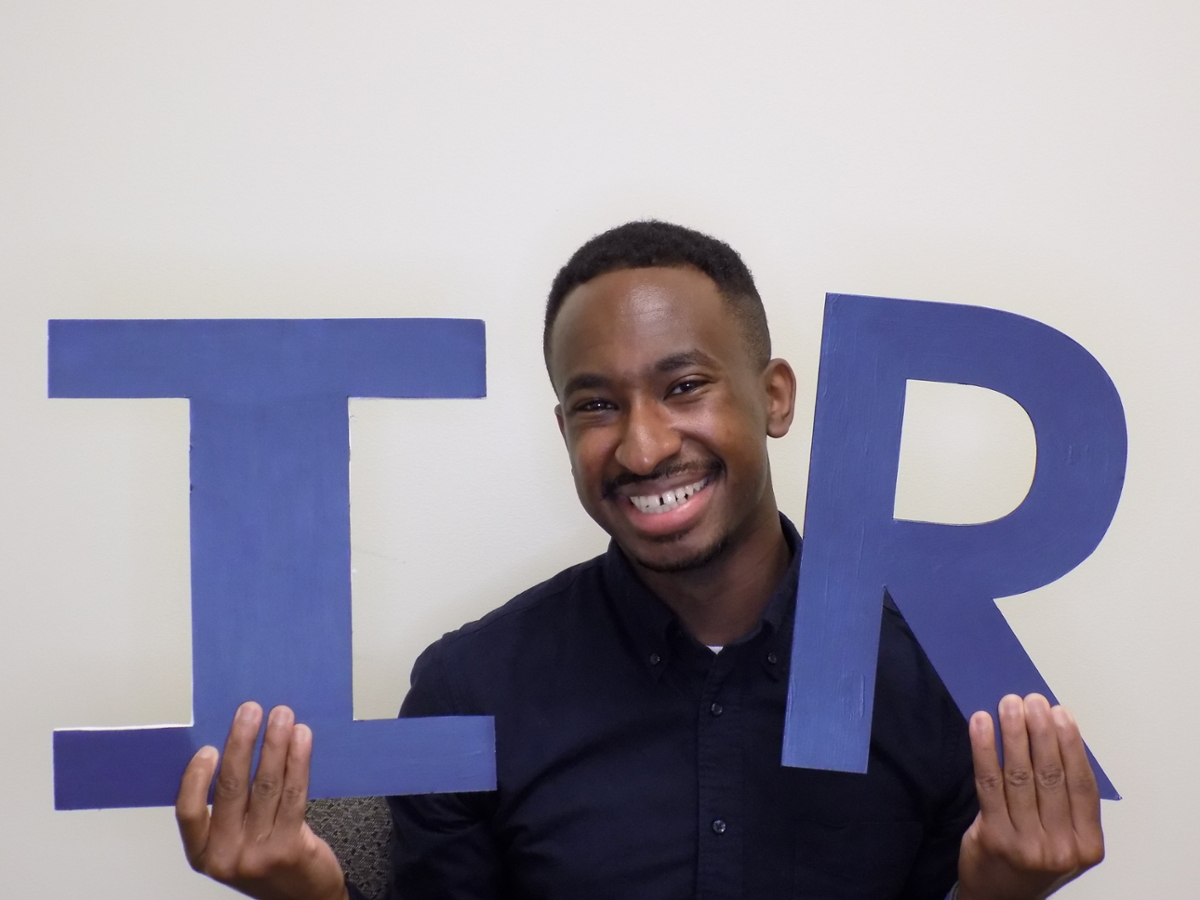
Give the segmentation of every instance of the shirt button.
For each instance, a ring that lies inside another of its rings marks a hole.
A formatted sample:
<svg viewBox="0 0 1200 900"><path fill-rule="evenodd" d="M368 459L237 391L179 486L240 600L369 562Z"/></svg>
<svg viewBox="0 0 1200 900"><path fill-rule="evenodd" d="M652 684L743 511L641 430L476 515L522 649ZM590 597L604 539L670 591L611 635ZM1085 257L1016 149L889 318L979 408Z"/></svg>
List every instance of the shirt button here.
<svg viewBox="0 0 1200 900"><path fill-rule="evenodd" d="M771 665L776 665L778 662L778 655L774 652L770 652L767 656L767 662Z"/></svg>
<svg viewBox="0 0 1200 900"><path fill-rule="evenodd" d="M711 826L714 833L719 835L724 833L727 828L727 823L722 818L718 818L713 821Z"/></svg>
<svg viewBox="0 0 1200 900"><path fill-rule="evenodd" d="M662 660L661 656L657 653L651 653L649 656L649 661L651 665L657 666Z"/></svg>
<svg viewBox="0 0 1200 900"><path fill-rule="evenodd" d="M721 704L715 702L710 705L710 713L714 716L720 716L723 712L723 708Z"/></svg>

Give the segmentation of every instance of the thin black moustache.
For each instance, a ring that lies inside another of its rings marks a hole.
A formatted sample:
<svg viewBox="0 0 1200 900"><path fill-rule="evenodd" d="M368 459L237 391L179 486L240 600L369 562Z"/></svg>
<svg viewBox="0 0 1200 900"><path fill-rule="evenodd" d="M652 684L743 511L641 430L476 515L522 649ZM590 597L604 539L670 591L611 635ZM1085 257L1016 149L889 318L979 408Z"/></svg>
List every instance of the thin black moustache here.
<svg viewBox="0 0 1200 900"><path fill-rule="evenodd" d="M677 463L660 467L648 475L642 476L631 473L624 473L602 482L602 498L609 499L622 487L629 485L686 475L696 475L698 480L706 476L715 477L725 469L723 463L715 459L708 463Z"/></svg>

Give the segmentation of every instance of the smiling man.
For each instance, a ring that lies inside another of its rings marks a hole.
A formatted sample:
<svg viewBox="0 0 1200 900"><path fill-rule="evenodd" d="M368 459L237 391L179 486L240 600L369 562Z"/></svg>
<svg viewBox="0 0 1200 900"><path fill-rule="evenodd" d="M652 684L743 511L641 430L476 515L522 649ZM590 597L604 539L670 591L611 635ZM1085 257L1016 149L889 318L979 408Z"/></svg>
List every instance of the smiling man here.
<svg viewBox="0 0 1200 900"><path fill-rule="evenodd" d="M999 768L990 716L963 720L893 605L881 602L881 639L870 762L866 775L784 768L780 761L791 629L801 541L776 508L766 443L788 432L797 389L790 365L771 356L765 315L749 272L733 249L710 237L666 223L638 221L602 234L580 248L555 279L546 309L545 360L558 400L556 412L581 504L613 540L607 553L561 573L431 646L417 662L402 715L492 715L497 723L497 791L391 798L397 834L393 892L403 898L655 898L835 898L939 900L954 888L964 900L1035 900L1100 860L1099 797L1073 719L1038 696L1005 699L1000 708L1006 767ZM334 857L302 822L311 735L284 707L272 712L254 786L248 762L263 712L247 703L230 730L211 817L203 802L218 759L212 747L199 752L184 777L177 811L186 852L193 866L253 896L323 900L348 896Z"/></svg>
<svg viewBox="0 0 1200 900"><path fill-rule="evenodd" d="M727 299L710 276L691 266L638 266L591 275L607 258L576 257L554 283L547 317L545 347L548 370L560 401L555 413L567 446L579 499L587 512L610 536L646 586L679 616L690 635L708 645L724 645L746 635L757 623L792 555L774 502L765 437L782 437L791 425L796 381L787 362L771 359L765 317L751 282L725 287L733 299ZM654 243L637 239L664 227L641 224L609 235L630 240L629 252L653 252Z"/></svg>

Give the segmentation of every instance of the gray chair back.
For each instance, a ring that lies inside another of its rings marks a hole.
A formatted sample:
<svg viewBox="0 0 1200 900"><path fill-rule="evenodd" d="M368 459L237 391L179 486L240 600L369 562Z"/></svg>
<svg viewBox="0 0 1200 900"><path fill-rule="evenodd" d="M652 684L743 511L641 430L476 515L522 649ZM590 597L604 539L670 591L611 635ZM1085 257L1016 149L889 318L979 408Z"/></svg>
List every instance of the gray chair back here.
<svg viewBox="0 0 1200 900"><path fill-rule="evenodd" d="M389 875L391 847L394 837L390 813L383 797L367 797L309 801L306 813L306 820L314 832L331 846L349 880L372 900L383 900L386 894Z"/></svg>

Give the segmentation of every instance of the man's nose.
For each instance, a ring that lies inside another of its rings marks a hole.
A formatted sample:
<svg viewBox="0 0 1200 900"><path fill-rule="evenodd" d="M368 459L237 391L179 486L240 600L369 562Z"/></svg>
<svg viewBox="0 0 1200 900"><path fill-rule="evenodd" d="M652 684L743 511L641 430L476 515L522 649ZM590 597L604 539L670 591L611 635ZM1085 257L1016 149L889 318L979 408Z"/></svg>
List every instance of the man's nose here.
<svg viewBox="0 0 1200 900"><path fill-rule="evenodd" d="M625 469L639 475L648 475L665 461L677 455L681 448L681 437L675 429L668 412L660 404L640 401L632 404L628 409L620 442L615 455L616 461Z"/></svg>

